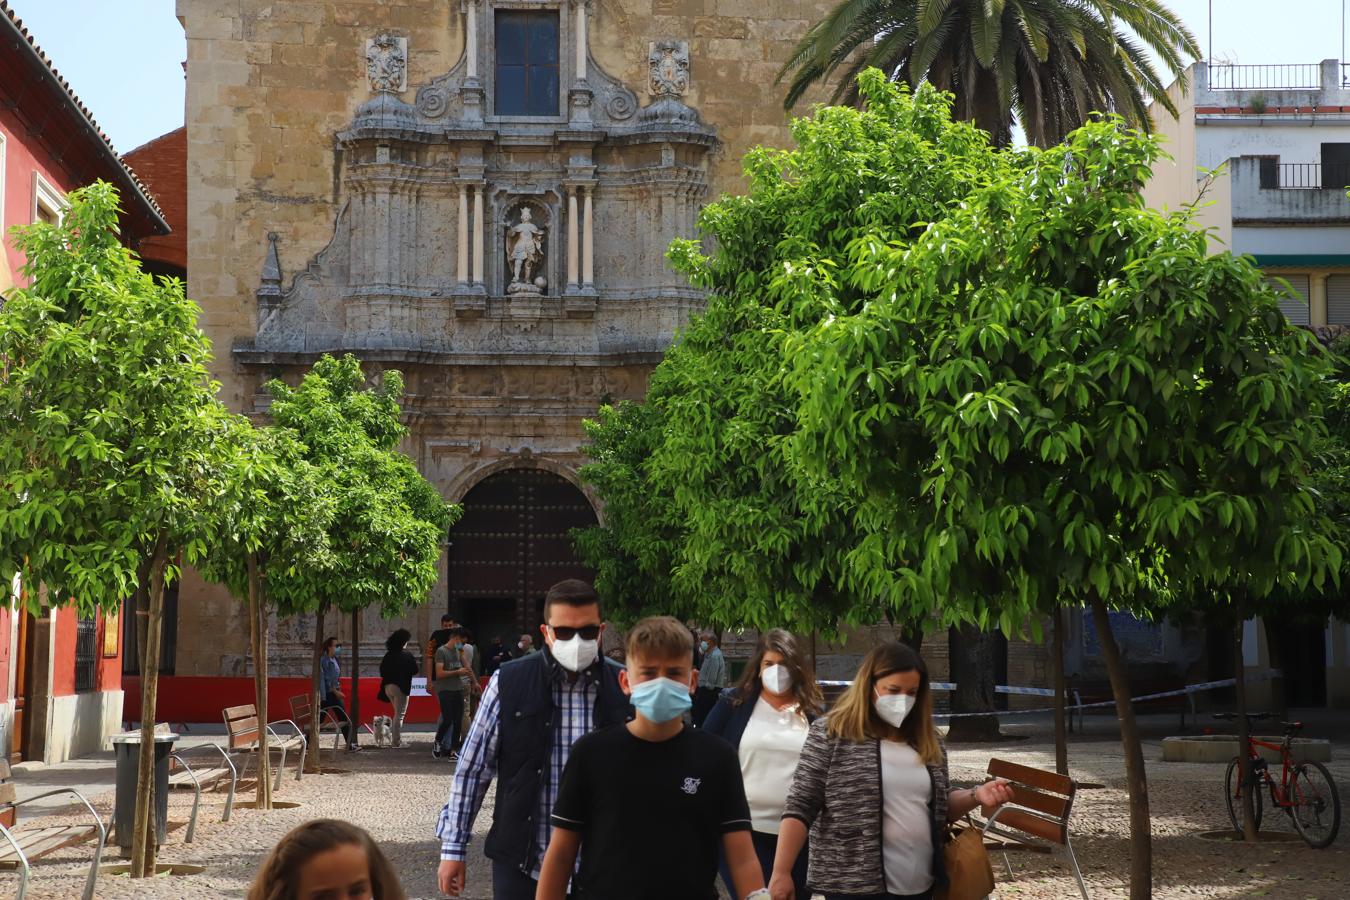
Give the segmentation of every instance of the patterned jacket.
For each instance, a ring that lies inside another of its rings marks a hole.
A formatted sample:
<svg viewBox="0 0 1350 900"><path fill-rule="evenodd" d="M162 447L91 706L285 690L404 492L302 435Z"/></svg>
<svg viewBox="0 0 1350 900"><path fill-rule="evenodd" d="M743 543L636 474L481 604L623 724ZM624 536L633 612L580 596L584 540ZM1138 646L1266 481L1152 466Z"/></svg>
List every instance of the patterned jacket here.
<svg viewBox="0 0 1350 900"><path fill-rule="evenodd" d="M812 724L789 790L784 816L800 819L810 830L808 884L816 893L886 894L882 847L882 808L880 742L876 739L855 742L827 736L825 716ZM942 764L927 766L933 787L929 802L934 852L933 865L935 887L947 883L942 852L947 814L949 780L944 747Z"/></svg>

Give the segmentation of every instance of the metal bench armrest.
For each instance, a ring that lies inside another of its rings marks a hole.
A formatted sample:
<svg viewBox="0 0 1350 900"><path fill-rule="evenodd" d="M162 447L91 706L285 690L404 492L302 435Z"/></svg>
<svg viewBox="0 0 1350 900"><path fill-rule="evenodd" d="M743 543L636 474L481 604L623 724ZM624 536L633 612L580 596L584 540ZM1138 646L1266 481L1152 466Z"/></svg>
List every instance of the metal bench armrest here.
<svg viewBox="0 0 1350 900"><path fill-rule="evenodd" d="M287 719L266 724L267 732L279 742L287 741L298 738L302 745L307 745L307 739L304 733L294 721ZM274 725L279 727L289 725L294 731L294 736L288 733L284 737L274 729Z"/></svg>
<svg viewBox="0 0 1350 900"><path fill-rule="evenodd" d="M63 794L73 794L89 812L98 827L101 838L106 837L103 821L83 794L73 788L59 788L16 801L12 805L16 807L40 799Z"/></svg>

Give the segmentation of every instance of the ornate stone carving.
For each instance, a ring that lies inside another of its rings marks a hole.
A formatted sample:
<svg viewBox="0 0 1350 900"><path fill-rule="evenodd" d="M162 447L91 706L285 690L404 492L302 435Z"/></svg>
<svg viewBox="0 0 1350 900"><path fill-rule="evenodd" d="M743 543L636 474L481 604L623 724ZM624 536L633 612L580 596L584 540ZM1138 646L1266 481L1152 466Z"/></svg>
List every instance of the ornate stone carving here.
<svg viewBox="0 0 1350 900"><path fill-rule="evenodd" d="M682 96L687 92L689 84L689 48L687 42L672 40L653 41L649 45L649 93L656 97L671 96Z"/></svg>
<svg viewBox="0 0 1350 900"><path fill-rule="evenodd" d="M387 33L382 33L366 41L367 73L372 91L392 93L398 93L405 90L407 85L407 64L408 38Z"/></svg>
<svg viewBox="0 0 1350 900"><path fill-rule="evenodd" d="M519 223L508 226L505 243L510 281L507 288L507 294L529 293L541 295L547 284L546 278L537 274L543 267L545 230L532 222L532 214L529 206L521 206Z"/></svg>

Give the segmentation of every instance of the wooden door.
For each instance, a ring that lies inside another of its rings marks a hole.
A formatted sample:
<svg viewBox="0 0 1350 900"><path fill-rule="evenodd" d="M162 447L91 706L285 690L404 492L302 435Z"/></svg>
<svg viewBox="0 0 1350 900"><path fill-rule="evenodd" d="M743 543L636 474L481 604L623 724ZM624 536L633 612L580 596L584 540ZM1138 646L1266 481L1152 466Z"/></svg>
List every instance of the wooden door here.
<svg viewBox="0 0 1350 900"><path fill-rule="evenodd" d="M11 763L22 761L25 757L25 749L28 745L30 718L28 711L32 681L33 642L35 631L33 617L25 608L26 596L21 596L21 601L16 610L18 633L15 671L16 675L14 708L9 753Z"/></svg>
<svg viewBox="0 0 1350 900"><path fill-rule="evenodd" d="M559 475L539 469L515 469L489 476L469 491L463 502L464 513L450 533L448 610L475 630L481 648L494 636L508 637L512 631L533 632L541 620L543 596L551 585L567 578L593 579L593 573L577 560L570 531L596 524L595 512L581 490Z"/></svg>

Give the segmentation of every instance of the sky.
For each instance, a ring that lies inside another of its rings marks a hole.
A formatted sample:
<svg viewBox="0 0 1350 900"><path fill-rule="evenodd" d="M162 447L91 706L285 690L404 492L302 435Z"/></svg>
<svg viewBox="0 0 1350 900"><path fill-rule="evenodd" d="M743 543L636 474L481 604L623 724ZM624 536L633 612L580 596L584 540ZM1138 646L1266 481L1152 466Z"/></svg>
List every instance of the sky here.
<svg viewBox="0 0 1350 900"><path fill-rule="evenodd" d="M9 0L9 5L27 26L121 153L126 152L184 123L184 82L181 66L186 54L184 33L174 14L174 0ZM1170 5L1190 27L1205 53L1210 50L1209 9L1214 9L1212 48L1216 60L1252 64L1311 62L1341 57L1343 0L1170 0ZM455 0L424 0L429 3L449 3Z"/></svg>

